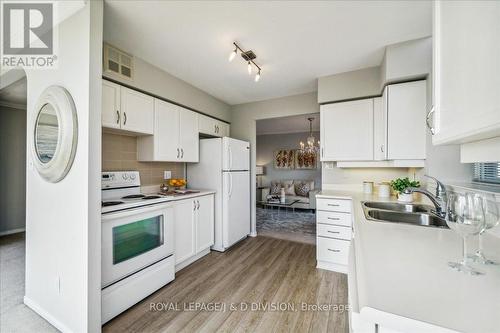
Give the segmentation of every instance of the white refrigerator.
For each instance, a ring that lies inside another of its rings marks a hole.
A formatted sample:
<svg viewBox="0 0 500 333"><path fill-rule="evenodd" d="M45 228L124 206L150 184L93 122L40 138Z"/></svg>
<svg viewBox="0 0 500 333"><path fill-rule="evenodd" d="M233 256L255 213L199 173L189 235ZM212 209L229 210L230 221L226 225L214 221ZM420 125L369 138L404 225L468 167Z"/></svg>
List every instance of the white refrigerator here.
<svg viewBox="0 0 500 333"><path fill-rule="evenodd" d="M199 147L199 163L187 165L187 179L189 188L198 189L211 189L216 191L215 198L215 236L213 250L224 251L250 234L250 174L249 170L250 164L250 146L248 142L234 139L227 137L219 138L201 139Z"/></svg>

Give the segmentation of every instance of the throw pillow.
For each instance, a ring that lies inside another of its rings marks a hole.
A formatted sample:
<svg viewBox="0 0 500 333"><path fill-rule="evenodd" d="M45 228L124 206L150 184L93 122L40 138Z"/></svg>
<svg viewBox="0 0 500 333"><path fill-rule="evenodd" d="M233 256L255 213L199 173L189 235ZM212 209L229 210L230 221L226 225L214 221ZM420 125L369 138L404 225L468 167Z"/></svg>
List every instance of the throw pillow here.
<svg viewBox="0 0 500 333"><path fill-rule="evenodd" d="M281 188L282 187L280 183L274 183L274 181L271 185L270 194L273 195L280 194Z"/></svg>
<svg viewBox="0 0 500 333"><path fill-rule="evenodd" d="M302 183L299 183L295 184L295 191L298 196L308 197L310 189L310 185L308 182L304 183L300 182Z"/></svg>
<svg viewBox="0 0 500 333"><path fill-rule="evenodd" d="M290 182L285 182L283 185L283 186L285 189L285 194L288 195L294 196L296 195L295 191L294 184Z"/></svg>

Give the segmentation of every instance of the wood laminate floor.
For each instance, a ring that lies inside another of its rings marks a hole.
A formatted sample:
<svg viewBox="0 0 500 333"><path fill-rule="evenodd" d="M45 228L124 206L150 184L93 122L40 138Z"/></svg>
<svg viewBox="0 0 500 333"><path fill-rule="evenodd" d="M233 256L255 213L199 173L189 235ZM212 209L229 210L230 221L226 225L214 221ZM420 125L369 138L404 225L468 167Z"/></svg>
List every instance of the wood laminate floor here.
<svg viewBox="0 0 500 333"><path fill-rule="evenodd" d="M247 239L224 253L213 252L177 273L174 281L106 324L103 328L103 332L327 332L341 333L348 332L347 289L347 276L342 274L315 268L315 245L307 244L259 236ZM318 309L318 305L324 308Z"/></svg>

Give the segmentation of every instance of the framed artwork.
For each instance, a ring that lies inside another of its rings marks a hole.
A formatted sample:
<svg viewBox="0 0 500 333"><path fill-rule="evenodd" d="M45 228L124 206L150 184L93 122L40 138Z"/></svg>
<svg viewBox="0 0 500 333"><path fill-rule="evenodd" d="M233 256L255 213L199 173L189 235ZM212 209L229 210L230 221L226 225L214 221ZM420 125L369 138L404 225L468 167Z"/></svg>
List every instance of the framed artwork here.
<svg viewBox="0 0 500 333"><path fill-rule="evenodd" d="M294 168L295 160L295 150L285 149L281 149L283 150L278 150L274 152L274 168L277 169L292 169Z"/></svg>
<svg viewBox="0 0 500 333"><path fill-rule="evenodd" d="M299 150L295 151L295 168L298 169L316 169L318 166L318 154L313 154L301 152L302 151Z"/></svg>

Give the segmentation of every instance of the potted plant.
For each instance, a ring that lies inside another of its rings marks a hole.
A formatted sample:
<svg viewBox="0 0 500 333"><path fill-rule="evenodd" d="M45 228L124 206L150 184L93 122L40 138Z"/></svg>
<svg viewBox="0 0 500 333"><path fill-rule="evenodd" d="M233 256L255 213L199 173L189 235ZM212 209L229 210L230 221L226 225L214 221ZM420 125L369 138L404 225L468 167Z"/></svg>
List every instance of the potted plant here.
<svg viewBox="0 0 500 333"><path fill-rule="evenodd" d="M418 181L410 181L408 177L404 178L399 178L392 180L390 184L392 189L397 192L398 197L398 201L407 202L412 202L413 200L413 193L407 194L403 192L407 187L420 187L420 182Z"/></svg>

